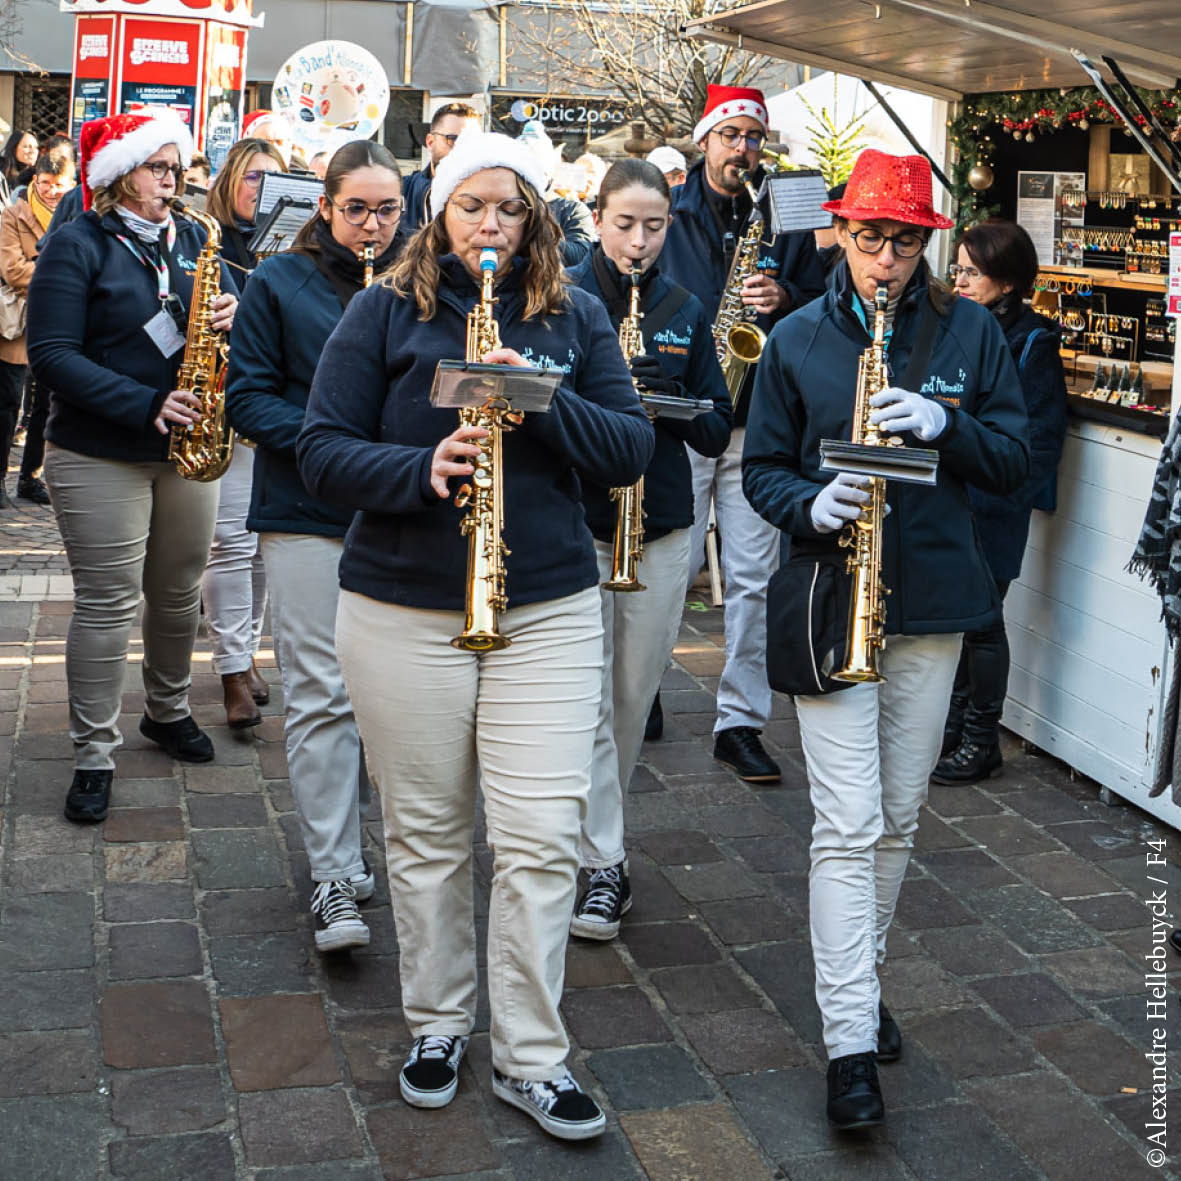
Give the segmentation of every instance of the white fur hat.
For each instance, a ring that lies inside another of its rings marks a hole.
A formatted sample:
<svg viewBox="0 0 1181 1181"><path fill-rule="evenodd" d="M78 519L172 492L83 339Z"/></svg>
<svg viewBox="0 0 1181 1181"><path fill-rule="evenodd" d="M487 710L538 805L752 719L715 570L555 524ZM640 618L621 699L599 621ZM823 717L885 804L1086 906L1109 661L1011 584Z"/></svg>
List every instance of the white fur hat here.
<svg viewBox="0 0 1181 1181"><path fill-rule="evenodd" d="M193 152L193 140L188 128L172 110L158 110L141 114L125 113L89 121L83 125L80 135L80 151L84 206L90 209L94 190L104 188L144 163L159 149L169 144L176 144L182 167L187 168L191 163Z"/></svg>
<svg viewBox="0 0 1181 1181"><path fill-rule="evenodd" d="M526 144L503 134L480 131L473 128L462 132L453 149L436 167L430 190L430 205L432 218L439 216L453 192L460 183L481 170L506 167L514 172L542 196L547 186L544 174L535 155Z"/></svg>

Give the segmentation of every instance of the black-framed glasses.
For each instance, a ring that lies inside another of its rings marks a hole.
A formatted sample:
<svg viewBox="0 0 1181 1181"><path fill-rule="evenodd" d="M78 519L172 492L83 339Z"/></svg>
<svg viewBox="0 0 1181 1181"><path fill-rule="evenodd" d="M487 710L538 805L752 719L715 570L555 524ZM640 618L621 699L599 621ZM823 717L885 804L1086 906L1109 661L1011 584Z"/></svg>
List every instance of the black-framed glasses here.
<svg viewBox="0 0 1181 1181"><path fill-rule="evenodd" d="M469 194L462 194L451 199L449 203L455 210L456 216L465 222L475 224L482 221L490 204L495 209L498 222L503 225L514 226L522 223L529 214L529 204L522 198L508 198L495 203L488 202Z"/></svg>
<svg viewBox="0 0 1181 1181"><path fill-rule="evenodd" d="M459 133L447 133L431 132L430 134L437 138L444 139L452 147L454 147L459 137Z"/></svg>
<svg viewBox="0 0 1181 1181"><path fill-rule="evenodd" d="M330 200L330 204L340 212L347 223L354 226L363 226L369 220L369 215L373 214L380 225L389 225L397 219L402 208L401 200L386 200L377 206L370 206L360 199L344 201L341 205Z"/></svg>
<svg viewBox="0 0 1181 1181"><path fill-rule="evenodd" d="M904 232L893 235L887 235L872 227L865 227L849 233L861 252L872 255L880 252L887 242L891 243L895 256L901 259L913 258L922 253L927 241L923 235L911 232Z"/></svg>
<svg viewBox="0 0 1181 1181"><path fill-rule="evenodd" d="M184 176L184 169L178 164L172 165L162 161L146 162L142 167L148 169L156 181L162 181L168 173L171 173L176 184L180 184Z"/></svg>
<svg viewBox="0 0 1181 1181"><path fill-rule="evenodd" d="M719 137L727 148L734 148L743 143L748 150L760 150L767 139L766 134L758 130L746 131L730 126L710 130Z"/></svg>
<svg viewBox="0 0 1181 1181"><path fill-rule="evenodd" d="M948 268L948 274L953 282L961 275L970 282L982 277L982 272L977 268L969 266L963 266L956 264L951 264Z"/></svg>

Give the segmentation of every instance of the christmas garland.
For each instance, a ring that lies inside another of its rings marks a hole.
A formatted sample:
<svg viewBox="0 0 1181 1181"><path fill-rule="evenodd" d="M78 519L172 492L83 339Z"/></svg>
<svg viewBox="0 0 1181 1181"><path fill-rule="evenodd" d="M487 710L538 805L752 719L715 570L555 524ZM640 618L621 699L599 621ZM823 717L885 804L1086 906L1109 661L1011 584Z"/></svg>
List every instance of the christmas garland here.
<svg viewBox="0 0 1181 1181"><path fill-rule="evenodd" d="M980 191L969 182L969 174L977 167L976 181L988 180L997 137L1004 135L1033 142L1037 134L1073 127L1085 132L1091 123L1123 122L1095 88L1077 88L1065 90L1042 90L965 96L959 115L948 123L950 143L957 149L957 158L951 174L953 196L957 207L957 230L961 230L998 212L1000 207L988 199L989 180ZM1157 91L1140 90L1141 98L1164 128L1181 130L1181 90ZM1140 115L1137 120L1143 127L1147 121Z"/></svg>

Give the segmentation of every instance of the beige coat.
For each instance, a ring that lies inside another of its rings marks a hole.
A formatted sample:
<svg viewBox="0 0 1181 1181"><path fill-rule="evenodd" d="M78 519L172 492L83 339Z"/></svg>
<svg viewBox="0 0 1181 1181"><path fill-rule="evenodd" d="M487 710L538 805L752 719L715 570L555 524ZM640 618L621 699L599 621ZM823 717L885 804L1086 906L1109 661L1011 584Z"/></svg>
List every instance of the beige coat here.
<svg viewBox="0 0 1181 1181"><path fill-rule="evenodd" d="M0 217L0 274L7 283L20 294L26 294L34 269L37 246L44 233L27 200L21 199L4 210ZM20 365L27 364L26 337L22 336L14 340L0 339L0 361Z"/></svg>

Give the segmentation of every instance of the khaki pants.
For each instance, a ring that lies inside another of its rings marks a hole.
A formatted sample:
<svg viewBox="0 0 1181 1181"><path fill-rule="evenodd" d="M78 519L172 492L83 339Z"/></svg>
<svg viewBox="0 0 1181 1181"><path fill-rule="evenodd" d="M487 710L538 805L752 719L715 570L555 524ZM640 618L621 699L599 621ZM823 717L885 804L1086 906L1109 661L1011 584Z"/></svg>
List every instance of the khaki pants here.
<svg viewBox="0 0 1181 1181"><path fill-rule="evenodd" d="M117 725L131 633L138 604L144 599L142 674L148 715L157 722L170 723L188 716L192 653L198 621L200 584L213 534L218 502L218 485L184 480L169 462L127 463L82 455L49 444L44 471L73 578L75 599L66 648L71 733L78 769L112 769L114 751L123 741Z"/></svg>
<svg viewBox="0 0 1181 1181"><path fill-rule="evenodd" d="M403 1008L411 1035L467 1035L474 1025L478 995L471 862L478 774L483 791L489 843L495 854L487 941L492 1063L497 1070L514 1078L551 1081L562 1075L569 1045L559 1015L568 927L574 907L580 827L585 813L603 659L600 595L596 586L560 600L512 608L500 618L511 647L480 656L453 648L448 641L462 628L461 614L396 606L342 590L337 621L337 648L373 779L381 794L390 885L400 948Z"/></svg>

